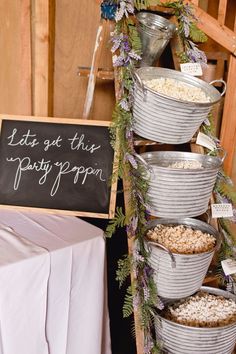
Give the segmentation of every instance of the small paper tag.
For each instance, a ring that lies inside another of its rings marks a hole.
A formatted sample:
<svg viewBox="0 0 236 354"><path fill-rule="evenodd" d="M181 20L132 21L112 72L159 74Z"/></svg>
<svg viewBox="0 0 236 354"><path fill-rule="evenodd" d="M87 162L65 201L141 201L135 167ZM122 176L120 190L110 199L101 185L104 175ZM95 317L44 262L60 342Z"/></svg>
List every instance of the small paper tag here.
<svg viewBox="0 0 236 354"><path fill-rule="evenodd" d="M197 137L196 144L203 146L207 148L212 151L214 151L217 147L213 139L210 138L210 137L203 133L199 132Z"/></svg>
<svg viewBox="0 0 236 354"><path fill-rule="evenodd" d="M212 204L211 207L212 214L212 218L230 217L233 217L233 211L232 204L228 203L224 203L220 204Z"/></svg>
<svg viewBox="0 0 236 354"><path fill-rule="evenodd" d="M236 273L236 260L235 260L231 258L232 259L228 259L221 261L221 264L224 272L226 276L231 275Z"/></svg>
<svg viewBox="0 0 236 354"><path fill-rule="evenodd" d="M180 66L181 72L192 75L193 76L201 76L203 75L202 68L200 63L181 63Z"/></svg>

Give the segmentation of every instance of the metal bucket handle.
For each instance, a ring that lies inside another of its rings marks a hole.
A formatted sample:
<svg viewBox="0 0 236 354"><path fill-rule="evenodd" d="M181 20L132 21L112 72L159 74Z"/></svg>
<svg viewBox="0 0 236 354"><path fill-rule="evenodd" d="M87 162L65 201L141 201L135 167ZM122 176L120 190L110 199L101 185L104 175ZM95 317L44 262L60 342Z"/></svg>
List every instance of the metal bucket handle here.
<svg viewBox="0 0 236 354"><path fill-rule="evenodd" d="M154 174L154 172L153 168L149 165L148 164L143 157L136 153L134 153L134 155L139 161L139 163L140 161L142 165L143 164L147 171L149 175L148 176L149 178L151 173Z"/></svg>
<svg viewBox="0 0 236 354"><path fill-rule="evenodd" d="M222 162L223 163L227 155L227 151L223 148L221 147L219 147L214 150L217 151L222 152L223 156L221 157L220 158Z"/></svg>
<svg viewBox="0 0 236 354"><path fill-rule="evenodd" d="M171 259L171 266L172 268L176 268L176 261L174 256L173 253L164 246L158 243L152 242L153 241L148 241L148 248L151 253L152 251L152 250L150 246L151 245L156 246L154 247L160 248L168 253Z"/></svg>
<svg viewBox="0 0 236 354"><path fill-rule="evenodd" d="M219 155L220 160L221 158L222 163L223 163L227 155L227 151L223 148L221 147L216 148L214 151L211 151L207 154L210 155L211 155L212 152L222 152L222 155L224 156L220 157Z"/></svg>
<svg viewBox="0 0 236 354"><path fill-rule="evenodd" d="M214 80L209 83L211 85L213 85L215 83L222 83L223 85L223 90L221 94L221 96L224 96L225 92L226 92L227 86L226 82L222 79L217 79L219 80Z"/></svg>
<svg viewBox="0 0 236 354"><path fill-rule="evenodd" d="M141 78L140 77L137 73L136 70L133 74L134 78L134 81L135 79L142 92L144 97L144 102L146 102L147 96L147 90L145 88Z"/></svg>

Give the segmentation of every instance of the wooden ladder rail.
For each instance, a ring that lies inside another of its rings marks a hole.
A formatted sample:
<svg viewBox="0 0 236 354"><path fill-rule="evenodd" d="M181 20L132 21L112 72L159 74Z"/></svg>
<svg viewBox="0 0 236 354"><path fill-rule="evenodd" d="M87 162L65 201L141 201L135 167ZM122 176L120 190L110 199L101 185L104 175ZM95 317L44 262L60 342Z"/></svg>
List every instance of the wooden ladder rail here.
<svg viewBox="0 0 236 354"><path fill-rule="evenodd" d="M91 109L93 101L95 87L96 83L96 79L110 80L114 81L116 101L120 100L120 85L118 77L118 69L112 70L102 69L101 56L102 51L105 47L106 43L104 39L107 32L110 27L110 21L106 20L101 20L100 26L97 32L97 35L94 52L92 63L92 67L88 68L80 67L78 73L80 76L89 77L89 81L87 91L84 107L84 113L83 118L88 120ZM140 317L138 311L134 310L134 319L136 338L136 346L137 354L143 354L144 346L144 336L143 331L140 324ZM129 175L129 168L127 163L124 170L123 184L125 209L126 215L130 215L130 185L128 181L129 179L125 177ZM127 232L128 249L128 253L132 255L134 244L134 238ZM134 282L134 272L131 272L131 287ZM119 140L116 143L116 149L119 149Z"/></svg>

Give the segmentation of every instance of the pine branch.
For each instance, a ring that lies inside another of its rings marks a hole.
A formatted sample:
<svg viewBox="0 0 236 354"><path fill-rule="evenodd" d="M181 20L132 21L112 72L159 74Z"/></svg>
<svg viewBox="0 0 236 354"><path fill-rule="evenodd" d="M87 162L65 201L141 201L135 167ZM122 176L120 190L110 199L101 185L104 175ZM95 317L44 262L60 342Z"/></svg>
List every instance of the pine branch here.
<svg viewBox="0 0 236 354"><path fill-rule="evenodd" d="M138 11L148 9L146 8L150 5L150 1L148 0L134 0L134 5L135 7Z"/></svg>
<svg viewBox="0 0 236 354"><path fill-rule="evenodd" d="M196 24L192 22L190 25L190 33L189 35L193 42L198 43L203 43L207 41L208 39L208 38L204 32L198 28Z"/></svg>
<svg viewBox="0 0 236 354"><path fill-rule="evenodd" d="M120 288L121 287L125 281L130 275L131 271L131 265L132 259L131 261L131 256L127 255L124 259L119 259L118 262L118 268L116 272L116 279L119 283Z"/></svg>
<svg viewBox="0 0 236 354"><path fill-rule="evenodd" d="M107 238L111 238L114 233L118 227L124 227L127 223L126 215L123 212L122 207L117 207L115 217L111 220L110 220L108 225L106 229L105 235Z"/></svg>
<svg viewBox="0 0 236 354"><path fill-rule="evenodd" d="M127 290L124 301L123 310L123 317L126 318L132 315L133 311L133 300L132 289L130 285L127 289Z"/></svg>

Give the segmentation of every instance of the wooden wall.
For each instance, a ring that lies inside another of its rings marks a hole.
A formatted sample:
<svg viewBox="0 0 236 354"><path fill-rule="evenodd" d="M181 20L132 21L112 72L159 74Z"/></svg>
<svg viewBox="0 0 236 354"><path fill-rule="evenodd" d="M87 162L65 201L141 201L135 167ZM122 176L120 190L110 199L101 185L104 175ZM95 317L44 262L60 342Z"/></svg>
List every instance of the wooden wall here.
<svg viewBox="0 0 236 354"><path fill-rule="evenodd" d="M96 35L100 20L100 1L94 0L89 0L89 15L88 11L88 0L0 0L0 49L1 53L0 62L0 113L19 114L51 115L59 117L66 117L81 118L86 94L88 79L78 76L78 66L91 67ZM110 120L114 104L114 95L113 82L98 80L96 86L93 106L90 119ZM112 67L109 46L105 45L100 66L107 69Z"/></svg>
<svg viewBox="0 0 236 354"><path fill-rule="evenodd" d="M2 113L23 114L30 115L32 111L31 102L31 49L30 4L30 0L16 0L12 1L6 0L1 0L0 3L0 84L0 112Z"/></svg>
<svg viewBox="0 0 236 354"><path fill-rule="evenodd" d="M56 0L55 25L55 56L54 79L54 115L62 117L82 117L88 80L87 78L78 76L78 67L91 67L96 36L100 21L100 10L99 1L89 0L89 15L88 12L88 0ZM113 82L109 82L98 80L95 89L94 105L92 111L91 118L102 120L111 120L111 116L114 105L114 95ZM100 62L101 68L112 68L110 51L108 45L105 45Z"/></svg>

